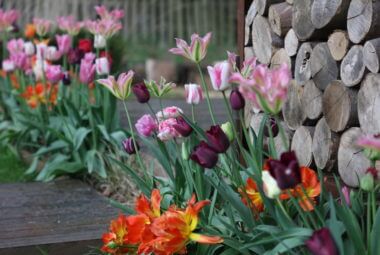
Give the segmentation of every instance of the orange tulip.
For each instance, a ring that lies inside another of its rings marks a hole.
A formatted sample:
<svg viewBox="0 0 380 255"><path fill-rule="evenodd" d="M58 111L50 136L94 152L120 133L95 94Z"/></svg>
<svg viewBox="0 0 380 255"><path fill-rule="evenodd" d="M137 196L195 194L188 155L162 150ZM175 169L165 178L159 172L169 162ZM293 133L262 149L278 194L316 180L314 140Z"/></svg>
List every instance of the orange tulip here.
<svg viewBox="0 0 380 255"><path fill-rule="evenodd" d="M161 197L160 192L158 189L154 189L151 194L151 202L149 203L148 199L142 194L137 198L135 207L135 211L141 214L145 214L146 215L151 219L158 218L161 214L160 209Z"/></svg>
<svg viewBox="0 0 380 255"><path fill-rule="evenodd" d="M262 198L256 183L252 178L248 178L246 182L246 187L245 185L244 191L240 191L241 194L243 198L242 199L243 203L247 205L248 205L248 202L246 201L245 194L242 192L245 192L247 197L249 198L251 203L252 203L253 210L256 214L264 211L264 206Z"/></svg>
<svg viewBox="0 0 380 255"><path fill-rule="evenodd" d="M55 105L57 101L58 87L53 85L53 86L49 84L44 85L43 83L38 83L34 86L30 85L26 87L25 91L21 95L26 101L28 105L32 108L36 108L39 104L46 104L48 101L51 105Z"/></svg>
<svg viewBox="0 0 380 255"><path fill-rule="evenodd" d="M25 27L25 37L31 39L29 38L34 38L34 37L36 33L36 29L34 24L27 24Z"/></svg>
<svg viewBox="0 0 380 255"><path fill-rule="evenodd" d="M300 167L301 177L301 184L295 188L294 192L293 190L295 196L299 197L299 203L302 208L306 211L310 211L314 210L315 200L315 198L319 196L321 191L321 185L319 181L316 172L311 169L307 167Z"/></svg>

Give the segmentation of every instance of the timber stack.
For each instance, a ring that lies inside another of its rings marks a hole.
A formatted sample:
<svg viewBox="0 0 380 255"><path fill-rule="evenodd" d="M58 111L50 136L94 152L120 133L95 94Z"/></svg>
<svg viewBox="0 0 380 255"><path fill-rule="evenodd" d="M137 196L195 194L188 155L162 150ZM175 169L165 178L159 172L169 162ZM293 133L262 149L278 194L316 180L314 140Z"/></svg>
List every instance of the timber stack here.
<svg viewBox="0 0 380 255"><path fill-rule="evenodd" d="M358 186L358 179L371 164L362 153L362 149L356 146L356 139L363 134L380 134L380 0L252 0L245 18L245 38L244 59L256 57L259 63L267 64L272 68L276 68L282 63L288 64L292 70L293 81L289 89L288 98L283 107L282 116L291 149L295 151L303 165L322 169L329 172L334 171L338 172L344 182L350 186ZM250 126L255 130L259 119L263 119L261 113L255 113L247 107L245 116L249 116L252 120L245 123Z"/></svg>

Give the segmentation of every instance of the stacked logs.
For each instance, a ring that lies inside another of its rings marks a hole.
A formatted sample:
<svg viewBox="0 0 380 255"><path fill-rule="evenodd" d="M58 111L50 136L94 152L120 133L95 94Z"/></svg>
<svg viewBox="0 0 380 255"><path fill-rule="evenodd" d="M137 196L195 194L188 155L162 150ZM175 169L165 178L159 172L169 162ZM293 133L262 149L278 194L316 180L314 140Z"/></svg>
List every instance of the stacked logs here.
<svg viewBox="0 0 380 255"><path fill-rule="evenodd" d="M380 132L380 1L363 0L253 0L246 15L245 26L245 59L255 56L259 62L274 68L285 62L291 67L294 80L290 86L287 100L284 105L282 114L291 148L296 151L301 164L331 171L337 169L344 182L351 186L357 186L359 178L371 164L363 155L362 149L356 146L356 139L363 134L376 134ZM246 116L250 115L251 120L249 124L254 130L258 128L257 124L262 117L262 113L253 113L252 109L247 109Z"/></svg>

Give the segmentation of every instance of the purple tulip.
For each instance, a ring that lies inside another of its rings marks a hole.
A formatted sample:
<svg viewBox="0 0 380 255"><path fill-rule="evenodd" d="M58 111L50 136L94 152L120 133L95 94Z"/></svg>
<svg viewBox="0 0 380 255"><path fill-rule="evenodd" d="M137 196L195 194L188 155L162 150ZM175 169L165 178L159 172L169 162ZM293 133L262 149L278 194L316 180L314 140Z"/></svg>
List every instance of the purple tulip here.
<svg viewBox="0 0 380 255"><path fill-rule="evenodd" d="M205 168L213 168L216 164L218 160L218 156L216 152L204 141L201 141L199 145L196 146L190 156L190 159L194 161L201 166Z"/></svg>
<svg viewBox="0 0 380 255"><path fill-rule="evenodd" d="M271 116L268 120L269 124L268 122L266 126L265 124L264 133L264 134L266 137L270 137L270 133L268 128L268 124L272 132L273 137L276 137L277 136L279 131L278 126L275 119L272 117Z"/></svg>
<svg viewBox="0 0 380 255"><path fill-rule="evenodd" d="M146 86L142 81L141 83L135 84L132 88L132 90L135 95L137 99L140 103L144 103L148 102L150 98L150 94L147 87Z"/></svg>
<svg viewBox="0 0 380 255"><path fill-rule="evenodd" d="M300 169L296 155L294 151L289 151L291 152L286 152L282 153L280 160L274 160L272 159L268 161L269 169L270 173L276 180L279 186L282 190L286 189L293 188L298 185L301 181Z"/></svg>
<svg viewBox="0 0 380 255"><path fill-rule="evenodd" d="M219 125L214 125L216 126L211 126L209 130L207 132L206 130L206 135L208 143L213 150L218 153L222 153L226 152L230 144L229 140L227 136Z"/></svg>
<svg viewBox="0 0 380 255"><path fill-rule="evenodd" d="M192 128L186 121L182 116L180 116L176 118L177 123L173 125L174 129L180 134L182 135L180 136L186 137L190 135L193 130Z"/></svg>
<svg viewBox="0 0 380 255"><path fill-rule="evenodd" d="M306 241L306 245L310 252L314 255L337 255L338 253L336 245L334 240L329 229L327 228L322 228L314 232L313 235Z"/></svg>
<svg viewBox="0 0 380 255"><path fill-rule="evenodd" d="M71 80L69 72L64 72L62 80L62 83L67 86L71 84Z"/></svg>
<svg viewBox="0 0 380 255"><path fill-rule="evenodd" d="M136 149L134 145L133 139L132 138L128 138L123 141L122 142L123 147L126 153L130 154L128 155L134 154L136 153ZM139 150L139 146L136 141L137 150Z"/></svg>
<svg viewBox="0 0 380 255"><path fill-rule="evenodd" d="M230 102L232 109L236 110L237 111L243 109L245 106L245 100L241 93L236 89L233 89L230 95Z"/></svg>
<svg viewBox="0 0 380 255"><path fill-rule="evenodd" d="M73 65L74 64L79 64L81 60L84 56L84 52L81 50L77 48L75 49L69 49L68 53L67 55L69 64Z"/></svg>

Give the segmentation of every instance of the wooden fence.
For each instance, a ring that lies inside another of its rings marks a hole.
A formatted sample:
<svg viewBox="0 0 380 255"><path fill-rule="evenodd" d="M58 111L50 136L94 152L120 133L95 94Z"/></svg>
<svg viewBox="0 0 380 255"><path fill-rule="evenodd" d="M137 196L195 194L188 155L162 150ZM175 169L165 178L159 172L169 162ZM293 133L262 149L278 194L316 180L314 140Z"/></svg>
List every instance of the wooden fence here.
<svg viewBox="0 0 380 255"><path fill-rule="evenodd" d="M201 34L211 31L214 33L214 40L220 45L230 45L235 43L236 25L236 0L0 0L0 7L4 9L16 8L22 12L21 25L31 21L33 17L42 17L55 20L57 16L69 15L73 15L79 19L88 19L95 18L96 15L93 7L98 4L103 4L109 7L113 7L122 8L125 12L123 31L124 35L133 41L146 40L151 40L156 43L165 44L172 43L174 37L189 38L192 33L197 32Z"/></svg>

